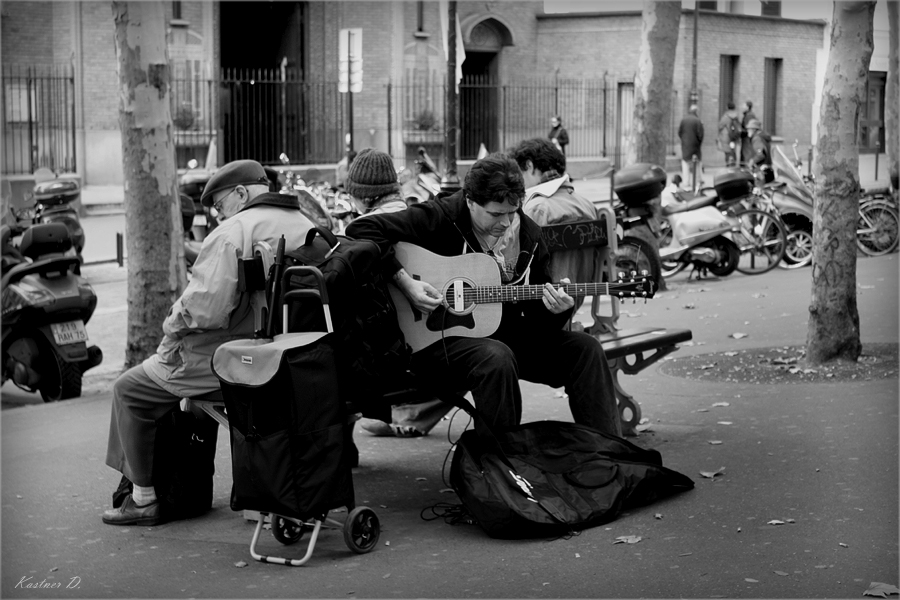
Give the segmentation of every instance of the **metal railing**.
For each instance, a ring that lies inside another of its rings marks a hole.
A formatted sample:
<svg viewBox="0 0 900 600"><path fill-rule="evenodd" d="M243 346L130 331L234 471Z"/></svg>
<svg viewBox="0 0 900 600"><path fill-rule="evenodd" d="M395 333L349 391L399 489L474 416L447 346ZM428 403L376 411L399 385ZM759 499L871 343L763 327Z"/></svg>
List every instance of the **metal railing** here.
<svg viewBox="0 0 900 600"><path fill-rule="evenodd" d="M73 67L69 64L32 65L4 64L2 68L2 92L0 96L0 108L3 114L3 154L2 173L11 175L33 173L38 167L47 167L58 172L76 172L74 78Z"/></svg>

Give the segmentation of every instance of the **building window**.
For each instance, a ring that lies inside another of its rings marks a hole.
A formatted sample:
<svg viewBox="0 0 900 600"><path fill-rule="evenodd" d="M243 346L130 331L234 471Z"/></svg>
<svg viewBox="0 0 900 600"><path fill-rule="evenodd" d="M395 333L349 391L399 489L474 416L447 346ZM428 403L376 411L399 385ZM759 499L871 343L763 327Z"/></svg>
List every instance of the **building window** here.
<svg viewBox="0 0 900 600"><path fill-rule="evenodd" d="M182 19L182 2L177 0L172 2L172 20L178 20Z"/></svg>
<svg viewBox="0 0 900 600"><path fill-rule="evenodd" d="M761 0L761 15L764 16L781 17L781 1L771 1Z"/></svg>
<svg viewBox="0 0 900 600"><path fill-rule="evenodd" d="M728 102L735 102L739 90L738 81L738 72L739 56L735 55L720 55L720 79L719 102L719 115L722 115L727 109Z"/></svg>
<svg viewBox="0 0 900 600"><path fill-rule="evenodd" d="M779 109L782 98L782 59L778 58L765 58L764 87L764 103L763 107L764 111L763 126L764 130L771 135L776 135L779 131Z"/></svg>
<svg viewBox="0 0 900 600"><path fill-rule="evenodd" d="M696 4L698 9L701 10L717 11L717 1L698 1Z"/></svg>

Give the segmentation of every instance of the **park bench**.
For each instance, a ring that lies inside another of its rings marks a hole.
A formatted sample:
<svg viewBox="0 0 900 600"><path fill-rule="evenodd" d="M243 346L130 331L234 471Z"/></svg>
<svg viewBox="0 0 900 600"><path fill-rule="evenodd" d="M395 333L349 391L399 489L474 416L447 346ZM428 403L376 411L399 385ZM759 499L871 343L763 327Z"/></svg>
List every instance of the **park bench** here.
<svg viewBox="0 0 900 600"><path fill-rule="evenodd" d="M649 327L618 329L619 307L620 300L614 297L594 296L591 303L591 323L583 329L598 339L604 349L612 376L624 435L634 436L641 417L640 404L623 388L618 374L635 375L677 349L677 344L690 340L693 334L687 329L670 329L663 327ZM542 227L542 234L551 251L574 250L591 253L597 262L595 271L606 281L616 281L615 256L616 248L615 219L610 209L600 207L598 211L599 219L554 225ZM256 245L253 258L240 259L239 284L240 291L253 294L251 304L255 307L257 331L261 330L266 318L265 295L264 291L265 277L272 263L273 252L266 243ZM229 425L221 397L207 396L190 400L192 405L203 410L214 418L225 428ZM398 398L409 390L397 391Z"/></svg>

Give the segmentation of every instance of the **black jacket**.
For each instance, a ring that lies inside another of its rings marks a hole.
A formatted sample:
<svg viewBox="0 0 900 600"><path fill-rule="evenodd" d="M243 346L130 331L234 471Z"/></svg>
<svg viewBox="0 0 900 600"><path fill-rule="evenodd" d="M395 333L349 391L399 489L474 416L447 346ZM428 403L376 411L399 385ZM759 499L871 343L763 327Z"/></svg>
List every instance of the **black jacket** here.
<svg viewBox="0 0 900 600"><path fill-rule="evenodd" d="M390 277L402 267L394 255L393 244L402 241L418 245L436 254L449 257L463 255L464 246L468 252L481 252L481 246L473 230L470 214L462 190L448 197L412 205L405 211L367 216L354 221L347 227L347 235L354 238L374 240L381 248L386 276ZM519 336L536 327L561 328L569 318L571 310L555 315L546 309L541 299L504 304L502 320L498 331L490 337L501 340ZM522 212L521 206L518 211L520 222L520 248L522 252L535 253L530 265L529 285L541 285L550 281L550 254L541 236L540 227ZM516 265L526 266L529 260L520 258ZM437 286L442 282L428 282Z"/></svg>

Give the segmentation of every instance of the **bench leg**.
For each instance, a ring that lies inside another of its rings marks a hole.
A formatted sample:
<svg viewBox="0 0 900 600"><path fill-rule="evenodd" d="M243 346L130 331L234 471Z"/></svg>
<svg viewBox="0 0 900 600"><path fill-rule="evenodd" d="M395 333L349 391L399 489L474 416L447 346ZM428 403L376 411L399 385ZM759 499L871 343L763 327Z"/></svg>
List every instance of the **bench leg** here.
<svg viewBox="0 0 900 600"><path fill-rule="evenodd" d="M618 375L621 370L620 359L616 359L610 362L610 371L612 376L622 430L624 436L636 437L638 434L636 428L642 417L641 408L631 395L626 392L619 382Z"/></svg>

